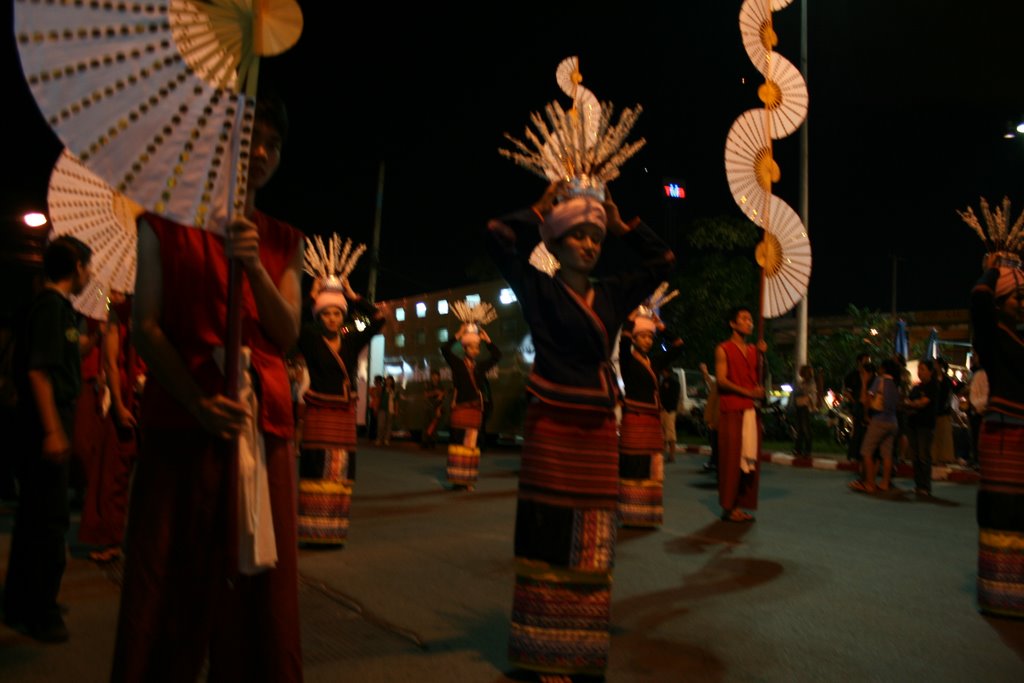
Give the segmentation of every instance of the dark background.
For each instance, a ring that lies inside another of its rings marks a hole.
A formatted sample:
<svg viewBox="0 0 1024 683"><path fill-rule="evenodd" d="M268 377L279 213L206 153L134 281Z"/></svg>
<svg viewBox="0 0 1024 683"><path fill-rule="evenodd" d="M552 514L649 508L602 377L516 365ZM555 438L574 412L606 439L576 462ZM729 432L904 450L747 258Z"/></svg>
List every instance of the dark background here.
<svg viewBox="0 0 1024 683"><path fill-rule="evenodd" d="M741 2L620 3L609 9L590 3L515 3L482 6L367 4L301 1L306 25L298 44L283 55L263 60L261 88L278 90L288 102L292 129L278 174L260 195L258 205L312 235L336 233L371 244L381 167L384 171L377 299L388 299L454 287L494 275L481 252L479 237L488 217L525 206L540 195L546 183L497 154L507 132L522 139L529 115L554 99L570 104L555 82L554 70L563 58L578 54L585 86L619 109L640 104L645 109L630 138L646 137L648 145L625 165L611 189L625 216L639 215L682 250L688 225L699 216L739 215L724 174L724 140L731 124L743 111L761 106L755 91L762 80L743 49L737 20ZM855 0L812 0L808 12L810 203L808 227L815 261L808 296L810 315L841 313L849 304L886 311L893 305L893 264L897 265L895 306L900 311L963 307L978 270L983 244L958 217L955 210L1010 197L1014 218L1024 210L1024 136L1004 140L1007 123L1024 121L1024 73L1020 50L1024 3L1007 0L917 3ZM46 184L61 146L38 112L21 75L11 30L5 30L4 69L8 179L2 193L4 223L11 226L25 210L45 208ZM773 143L783 178L773 191L798 210L799 132ZM800 0L774 14L779 53L799 65ZM685 180L687 199L668 201L661 188L665 177ZM369 255L353 276L357 289L366 289Z"/></svg>

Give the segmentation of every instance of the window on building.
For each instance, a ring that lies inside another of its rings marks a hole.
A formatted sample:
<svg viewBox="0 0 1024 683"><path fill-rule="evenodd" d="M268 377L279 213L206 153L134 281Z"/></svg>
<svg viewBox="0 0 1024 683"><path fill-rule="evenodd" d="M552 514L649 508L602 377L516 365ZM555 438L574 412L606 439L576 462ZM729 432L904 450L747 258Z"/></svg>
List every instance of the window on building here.
<svg viewBox="0 0 1024 683"><path fill-rule="evenodd" d="M427 307L424 302L418 302L415 306L416 314L417 318L424 318L426 315Z"/></svg>
<svg viewBox="0 0 1024 683"><path fill-rule="evenodd" d="M405 348L405 336L403 333L395 334L395 341L396 347L401 348Z"/></svg>
<svg viewBox="0 0 1024 683"><path fill-rule="evenodd" d="M437 302L437 311L439 315L447 315L449 311L449 305L447 300L442 299Z"/></svg>
<svg viewBox="0 0 1024 683"><path fill-rule="evenodd" d="M447 328L442 327L438 329L437 334L437 338L439 342L443 343L448 341L449 337L449 332Z"/></svg>
<svg viewBox="0 0 1024 683"><path fill-rule="evenodd" d="M395 317L396 321L401 322L405 321L406 317L405 313L405 309L402 307L397 307L395 310Z"/></svg>
<svg viewBox="0 0 1024 683"><path fill-rule="evenodd" d="M422 345L426 343L426 334L425 330L419 330L416 334L416 344Z"/></svg>

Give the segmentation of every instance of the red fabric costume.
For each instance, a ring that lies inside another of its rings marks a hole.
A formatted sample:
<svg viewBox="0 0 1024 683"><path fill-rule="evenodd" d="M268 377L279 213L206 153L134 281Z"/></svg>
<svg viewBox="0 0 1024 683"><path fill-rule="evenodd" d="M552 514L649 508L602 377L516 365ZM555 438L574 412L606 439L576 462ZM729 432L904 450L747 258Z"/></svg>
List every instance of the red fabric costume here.
<svg viewBox="0 0 1024 683"><path fill-rule="evenodd" d="M759 460L753 472L743 473L740 466L743 415L745 410L755 408L753 399L739 394L727 392L719 385L719 423L718 428L719 450L718 477L719 503L725 511L740 507L753 510L757 508L759 479ZM748 343L743 351L732 340L719 343L727 358L727 380L744 388L752 389L760 384L758 373L758 352L755 345ZM761 443L760 416L757 420L757 452L760 453Z"/></svg>
<svg viewBox="0 0 1024 683"><path fill-rule="evenodd" d="M126 561L112 681L195 681L209 649L209 680L298 681L302 679L297 589L296 482L291 392L282 351L263 332L248 279L244 279L241 297L242 344L252 349L251 370L258 380L260 403L258 425L264 436L274 531L278 556L277 567L252 576L239 575L227 560L239 539L229 536L228 489L237 484L228 479L228 458L234 455L234 444L212 437L153 377L147 381L142 400L142 444L133 485L126 544ZM159 240L162 275L161 327L198 383L209 394L223 392L224 378L213 359L213 349L223 345L227 315L228 265L221 238L207 231L178 225L150 213L144 217ZM252 218L260 233L260 259L273 281L278 283L300 244L301 234L288 225L256 211Z"/></svg>

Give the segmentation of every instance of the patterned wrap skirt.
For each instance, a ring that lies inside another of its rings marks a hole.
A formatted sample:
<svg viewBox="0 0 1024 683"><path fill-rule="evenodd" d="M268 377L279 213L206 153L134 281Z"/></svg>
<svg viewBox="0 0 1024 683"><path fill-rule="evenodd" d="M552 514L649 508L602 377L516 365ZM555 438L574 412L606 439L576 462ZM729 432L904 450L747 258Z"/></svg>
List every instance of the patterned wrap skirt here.
<svg viewBox="0 0 1024 683"><path fill-rule="evenodd" d="M449 483L458 487L472 487L478 479L480 456L479 448L472 448L459 444L449 444L446 470ZM454 430L480 430L483 416L481 401L473 401L454 405L451 410L450 419L450 427Z"/></svg>
<svg viewBox="0 0 1024 683"><path fill-rule="evenodd" d="M629 406L623 409L619 440L619 485L618 514L620 523L626 527L653 528L661 526L664 514L663 501L663 481L664 471L663 455L664 439L660 415L658 409L644 410Z"/></svg>
<svg viewBox="0 0 1024 683"><path fill-rule="evenodd" d="M991 615L1024 618L1024 424L997 421L990 418L983 422L979 443L981 477L976 507L979 535L977 595L979 611Z"/></svg>
<svg viewBox="0 0 1024 683"><path fill-rule="evenodd" d="M351 500L356 468L356 404L339 397L307 391L304 396L305 416L299 462L298 539L300 543L323 545L343 545L348 538Z"/></svg>
<svg viewBox="0 0 1024 683"><path fill-rule="evenodd" d="M516 573L508 653L510 664L528 670L563 674L604 675L609 656L611 587L617 525L618 463L615 413L553 406L533 399L527 406L514 536Z"/></svg>
<svg viewBox="0 0 1024 683"><path fill-rule="evenodd" d="M471 487L478 481L480 457L480 449L453 443L449 445L447 455L446 472L448 482L454 486L461 487Z"/></svg>
<svg viewBox="0 0 1024 683"><path fill-rule="evenodd" d="M481 426L483 414L481 401L457 404L452 407L450 415L450 424L451 428L465 430L473 429L480 430Z"/></svg>

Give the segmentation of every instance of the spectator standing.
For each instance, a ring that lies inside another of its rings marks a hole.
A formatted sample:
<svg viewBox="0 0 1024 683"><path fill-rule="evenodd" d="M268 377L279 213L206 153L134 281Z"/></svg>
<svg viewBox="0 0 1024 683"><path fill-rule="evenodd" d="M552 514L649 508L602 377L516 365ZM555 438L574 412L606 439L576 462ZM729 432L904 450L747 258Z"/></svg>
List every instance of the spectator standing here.
<svg viewBox="0 0 1024 683"><path fill-rule="evenodd" d="M59 236L48 243L43 256L44 285L32 301L26 317L16 330L15 383L19 394L17 432L7 437L22 437L16 449L22 460L16 464L19 493L4 587L4 622L43 642L63 642L70 637L57 602L66 562L66 534L70 525L69 499L69 464L77 398L81 388L81 353L84 342L79 330L79 317L67 297L81 293L90 277L91 248L71 236Z"/></svg>
<svg viewBox="0 0 1024 683"><path fill-rule="evenodd" d="M850 482L850 488L855 491L872 493L876 491L887 492L891 490L892 456L898 429L896 413L900 398L895 378L899 373L898 363L888 358L882 361L881 372L876 376L866 390L869 419L869 424L861 446L861 456L863 463L863 478ZM877 451L881 456L881 482L876 484L876 476L879 470L875 457Z"/></svg>
<svg viewBox="0 0 1024 683"><path fill-rule="evenodd" d="M948 372L948 362L942 358L937 358L935 362L936 374L936 380L939 390L935 408L936 418L934 437L932 444L932 465L948 465L956 462L952 430L953 410L952 403L955 399L953 384Z"/></svg>
<svg viewBox="0 0 1024 683"><path fill-rule="evenodd" d="M432 449L436 445L437 434L443 413L444 401L446 392L441 383L440 372L436 370L431 370L429 383L424 390L424 397L426 404L426 418L421 437L421 448Z"/></svg>
<svg viewBox="0 0 1024 683"><path fill-rule="evenodd" d="M381 375L374 375L373 382L368 391L367 414L367 439L375 443L378 439L378 415L381 403L381 398L384 388L384 377Z"/></svg>
<svg viewBox="0 0 1024 683"><path fill-rule="evenodd" d="M707 430L707 434L710 450L709 458L702 467L702 471L717 473L719 456L718 451L719 397L717 379L709 373L707 365L702 362L699 366L707 391L707 398L704 410L703 417Z"/></svg>
<svg viewBox="0 0 1024 683"><path fill-rule="evenodd" d="M670 463L675 461L675 455L677 447L677 437L676 428L678 416L677 410L681 392L681 384L675 369L671 367L662 367L660 374L658 389L660 404L660 412L665 452L665 460Z"/></svg>
<svg viewBox="0 0 1024 683"><path fill-rule="evenodd" d="M867 425L867 417L863 399L865 372L865 366L871 363L869 353L861 353L856 356L856 366L844 377L843 392L844 400L849 408L853 427L847 451L848 460L860 462L860 447L863 440Z"/></svg>
<svg viewBox="0 0 1024 683"><path fill-rule="evenodd" d="M792 396L795 405L796 425L797 432L794 447L794 456L799 457L811 457L813 442L811 415L817 411L819 407L818 389L812 367L804 364L800 369L797 387Z"/></svg>
<svg viewBox="0 0 1024 683"><path fill-rule="evenodd" d="M375 442L377 446L389 446L395 417L398 411L398 401L399 401L397 384L394 376L388 375L385 379L381 390L377 416L377 437Z"/></svg>
<svg viewBox="0 0 1024 683"><path fill-rule="evenodd" d="M915 494L919 497L927 497L931 496L932 446L936 422L936 409L939 398L939 387L936 377L936 367L932 359L921 359L918 364L918 377L920 382L910 390L906 403L908 414L907 420L908 428L909 451L912 459L915 485Z"/></svg>

